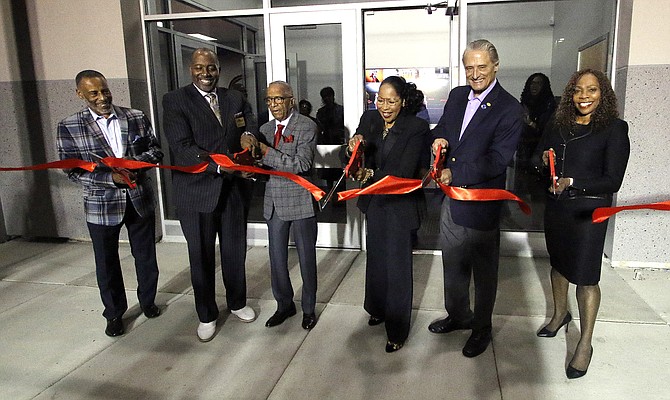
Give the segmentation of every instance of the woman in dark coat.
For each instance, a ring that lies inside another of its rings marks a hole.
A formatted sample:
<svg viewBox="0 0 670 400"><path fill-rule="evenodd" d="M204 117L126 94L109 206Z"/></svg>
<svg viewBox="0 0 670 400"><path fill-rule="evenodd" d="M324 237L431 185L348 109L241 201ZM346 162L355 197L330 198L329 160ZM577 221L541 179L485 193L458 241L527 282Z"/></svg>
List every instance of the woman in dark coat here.
<svg viewBox="0 0 670 400"><path fill-rule="evenodd" d="M366 215L367 227L366 243L367 247L365 294L364 308L370 314L369 325L385 324L387 335L386 352L398 351L403 345L409 334L412 305L412 230L419 228L423 193L418 191L400 195L369 195L360 197L357 204L360 210ZM427 122L414 116L421 104L415 85L407 82L402 77L392 76L383 80L376 100L377 110L366 111L362 116L355 134L349 142L347 150L349 155L358 141L364 141L365 168L360 168L355 177L365 185L373 183L388 175L405 178L418 178L422 160L426 159L422 153L430 150L424 141L429 132L429 126Z"/></svg>
<svg viewBox="0 0 670 400"><path fill-rule="evenodd" d="M561 327L568 324L572 318L567 309L567 295L569 283L576 284L581 333L580 340L566 371L567 377L571 379L585 375L593 354L592 337L601 296L599 285L603 248L608 223L593 224L590 219L595 208L611 206L613 193L617 192L621 186L628 160L630 148L627 123L618 118L616 97L606 76L600 71L587 69L575 72L567 85L555 115L548 124L538 148L537 159L546 168L549 164L549 153L553 152L555 159L556 184L550 187L545 213L545 236L551 264L551 280L554 305L554 313L549 323L538 332L539 337L554 337Z"/></svg>

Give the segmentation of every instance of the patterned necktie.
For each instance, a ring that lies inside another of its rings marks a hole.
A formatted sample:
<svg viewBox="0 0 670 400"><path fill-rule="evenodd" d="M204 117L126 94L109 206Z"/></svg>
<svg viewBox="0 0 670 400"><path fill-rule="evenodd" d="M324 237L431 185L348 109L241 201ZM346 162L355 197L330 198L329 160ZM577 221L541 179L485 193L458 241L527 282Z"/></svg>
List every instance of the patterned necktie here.
<svg viewBox="0 0 670 400"><path fill-rule="evenodd" d="M281 138L284 125L279 124L278 123L277 128L274 138L274 148L277 148Z"/></svg>
<svg viewBox="0 0 670 400"><path fill-rule="evenodd" d="M219 110L219 105L216 94L214 93L209 93L205 96L207 97L209 101L210 107L215 115L220 124L222 124L221 117L220 108Z"/></svg>

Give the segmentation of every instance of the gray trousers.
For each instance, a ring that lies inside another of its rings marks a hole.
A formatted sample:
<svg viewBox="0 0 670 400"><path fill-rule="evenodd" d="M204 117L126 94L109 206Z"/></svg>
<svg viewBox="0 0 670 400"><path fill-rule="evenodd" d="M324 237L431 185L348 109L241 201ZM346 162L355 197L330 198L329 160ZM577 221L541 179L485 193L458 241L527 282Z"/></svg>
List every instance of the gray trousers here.
<svg viewBox="0 0 670 400"><path fill-rule="evenodd" d="M491 329L492 325L491 319L495 302L498 278L500 232L498 228L484 231L469 228L458 225L453 221L449 206L451 200L446 196L441 208L440 238L443 263L445 307L449 315L457 321L465 322L472 321L473 330ZM474 277L474 314L470 305L470 277Z"/></svg>
<svg viewBox="0 0 670 400"><path fill-rule="evenodd" d="M269 237L269 250L271 273L271 282L273 294L277 302L277 311L286 311L293 302L294 291L290 279L288 268L288 254L289 232L292 226L299 262L303 286L301 299L303 314L313 314L315 310L317 285L316 247L317 233L317 224L316 217L312 217L293 221L287 221L281 220L274 211L272 217L267 221Z"/></svg>

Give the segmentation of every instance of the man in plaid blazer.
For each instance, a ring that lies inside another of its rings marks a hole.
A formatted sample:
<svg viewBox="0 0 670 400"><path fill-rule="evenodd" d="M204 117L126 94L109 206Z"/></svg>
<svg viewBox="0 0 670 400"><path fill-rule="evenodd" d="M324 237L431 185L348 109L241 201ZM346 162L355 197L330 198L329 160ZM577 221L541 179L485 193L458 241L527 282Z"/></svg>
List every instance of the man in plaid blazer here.
<svg viewBox="0 0 670 400"><path fill-rule="evenodd" d="M316 258L317 224L313 198L306 189L283 177L270 176L265 188L264 207L264 214L268 227L272 290L277 303L277 310L265 325L269 327L278 325L297 313L293 298L294 294L288 271L288 253L289 231L292 226L300 264L301 274L303 282L301 302L303 313L302 327L309 330L313 328L317 322L315 311L317 283ZM313 120L296 112L292 88L286 82L277 81L270 83L267 92L266 103L274 119L261 126L259 138L247 134L241 137L241 145L246 148L256 148L262 156L261 160L264 165L275 170L308 176L313 172L313 165L317 142L318 128Z"/></svg>
<svg viewBox="0 0 670 400"><path fill-rule="evenodd" d="M78 168L65 171L69 179L82 185L86 220L94 250L97 280L104 308L103 315L107 320L106 335L117 336L124 334L122 316L128 308L118 251L120 229L125 223L136 267L138 283L137 292L140 306L147 317L151 319L160 315L160 309L154 304L159 273L156 259L155 238L155 202L150 177L143 171L117 171L100 164L92 173ZM159 163L163 156L148 119L141 111L112 105L112 95L105 78L100 72L85 69L76 76L76 94L88 105L84 109L62 120L57 126L57 149L60 160L71 158L94 162L106 157L114 157L153 163ZM121 173L126 173L129 180L137 185L134 189L128 186Z"/></svg>

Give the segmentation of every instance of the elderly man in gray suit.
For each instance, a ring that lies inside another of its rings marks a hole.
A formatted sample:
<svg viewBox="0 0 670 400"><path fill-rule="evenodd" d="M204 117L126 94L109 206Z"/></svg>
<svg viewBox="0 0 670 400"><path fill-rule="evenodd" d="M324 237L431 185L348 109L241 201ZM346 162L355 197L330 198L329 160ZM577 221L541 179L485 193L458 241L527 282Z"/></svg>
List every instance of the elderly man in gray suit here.
<svg viewBox="0 0 670 400"><path fill-rule="evenodd" d="M264 207L264 217L267 222L269 234L269 251L271 270L271 279L273 294L277 302L277 311L266 322L267 328L281 324L288 318L296 314L296 308L293 299L294 294L288 270L288 253L289 231L292 226L298 254L303 284L302 291L303 328L308 330L313 328L317 322L315 310L317 283L316 268L316 253L317 225L313 198L306 189L283 177L270 176L265 188ZM316 148L318 129L316 123L296 111L292 88L286 82L276 81L269 84L267 91L266 103L274 119L261 126L258 137L248 134L243 135L240 140L241 147L253 150L265 166L278 171L283 171L305 176L311 175Z"/></svg>

